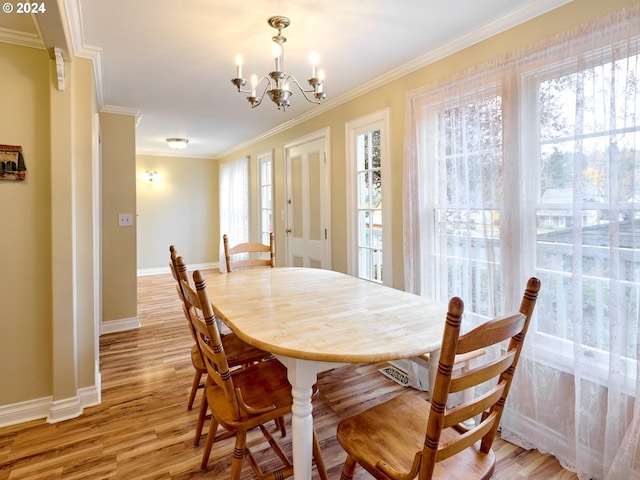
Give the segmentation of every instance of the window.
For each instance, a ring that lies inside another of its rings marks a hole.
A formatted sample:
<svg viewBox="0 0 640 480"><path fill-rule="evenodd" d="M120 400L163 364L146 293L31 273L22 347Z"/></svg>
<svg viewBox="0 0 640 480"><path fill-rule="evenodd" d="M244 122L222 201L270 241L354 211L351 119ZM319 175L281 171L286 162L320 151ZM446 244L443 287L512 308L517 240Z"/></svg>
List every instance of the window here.
<svg viewBox="0 0 640 480"><path fill-rule="evenodd" d="M272 163L272 153L269 153L258 156L259 186L259 204L260 240L262 244L269 244L270 233L273 232L273 184Z"/></svg>
<svg viewBox="0 0 640 480"><path fill-rule="evenodd" d="M389 213L391 198L387 193L390 179L387 174L388 150L386 139L388 128L388 111L383 111L348 123L346 127L348 168L348 209L350 218L349 229L349 273L355 276L378 283L391 284L392 274L384 274L385 270L391 271L391 219Z"/></svg>
<svg viewBox="0 0 640 480"><path fill-rule="evenodd" d="M588 55L578 67L575 59L562 59L532 68L509 69L461 82L461 89L450 97L451 85L416 100L415 116L422 132L415 142L420 164L415 174L420 193L422 232L429 231L431 236L416 248L419 270L418 291L444 301L457 294L466 300L465 312L477 319L487 319L505 310L507 298L517 298L516 292L506 286L523 284L523 272L540 277L544 289L536 308L535 341L558 355L550 357L561 363L563 355L572 358L577 352L594 365L607 365L610 351L624 341L619 353L630 360L636 357L640 288L640 151L640 58L635 51L612 62L611 47L598 55ZM611 325L625 324L613 335Z"/></svg>
<svg viewBox="0 0 640 480"><path fill-rule="evenodd" d="M548 293L539 305L537 332L551 344L564 340L578 339L584 348L583 355L604 362L603 353L608 352L612 341L610 322L638 318L640 267L638 231L640 191L640 59L637 54L602 64L597 58L576 72L566 72L565 63L526 78L526 84L537 92L538 137L534 148L539 165L536 205L536 269L542 281L547 285ZM637 322L625 322L621 329L622 355L630 359L636 359ZM580 275L580 283L576 282L574 275Z"/></svg>
<svg viewBox="0 0 640 480"><path fill-rule="evenodd" d="M502 97L498 94L500 85L493 85L482 90L475 91L464 99L464 103L427 109L432 127L437 129L437 142L433 144L432 168L436 179L430 201L435 221L435 235L432 261L437 280L435 285L440 299L446 300L455 294L466 300L468 313L473 312L486 320L502 301L501 281L491 282L487 281L489 275L499 280L501 274L490 261L501 256L501 206L504 193L500 173L502 169Z"/></svg>

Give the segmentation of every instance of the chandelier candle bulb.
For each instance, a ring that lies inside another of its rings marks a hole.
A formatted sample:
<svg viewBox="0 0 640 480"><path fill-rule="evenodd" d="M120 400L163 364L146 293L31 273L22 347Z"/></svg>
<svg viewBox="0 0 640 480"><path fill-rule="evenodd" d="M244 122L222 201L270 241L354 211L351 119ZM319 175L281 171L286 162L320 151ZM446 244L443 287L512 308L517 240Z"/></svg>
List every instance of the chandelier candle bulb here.
<svg viewBox="0 0 640 480"><path fill-rule="evenodd" d="M279 44L274 44L272 51L275 58L275 71L280 71L281 69L281 56L282 50Z"/></svg>
<svg viewBox="0 0 640 480"><path fill-rule="evenodd" d="M324 71L322 70L320 70L318 76L319 80L320 80L316 87L316 92L318 93L322 93L323 89Z"/></svg>
<svg viewBox="0 0 640 480"><path fill-rule="evenodd" d="M257 78L257 74L256 76L255 74L251 76L251 96L255 98L256 94Z"/></svg>
<svg viewBox="0 0 640 480"><path fill-rule="evenodd" d="M310 56L310 60L312 68L312 71L311 78L316 78L317 72L318 57L317 53L313 52Z"/></svg>
<svg viewBox="0 0 640 480"><path fill-rule="evenodd" d="M242 67L243 59L242 55L238 54L236 57L236 63L237 69L236 78L242 78Z"/></svg>

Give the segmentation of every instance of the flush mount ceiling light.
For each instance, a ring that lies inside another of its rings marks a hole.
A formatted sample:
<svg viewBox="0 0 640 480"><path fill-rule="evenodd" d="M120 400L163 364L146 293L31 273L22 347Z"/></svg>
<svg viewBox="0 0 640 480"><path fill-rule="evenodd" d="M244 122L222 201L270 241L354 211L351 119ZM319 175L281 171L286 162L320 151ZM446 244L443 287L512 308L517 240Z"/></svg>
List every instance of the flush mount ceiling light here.
<svg viewBox="0 0 640 480"><path fill-rule="evenodd" d="M247 98L252 107L260 105L266 93L279 109L285 110L290 105L289 98L293 93L289 90L290 84L295 84L308 102L319 104L327 97L323 90L323 83L324 75L322 71L317 72L317 59L314 55L311 61L312 65L312 75L307 80L311 88L305 90L295 77L284 72L284 54L283 45L287 39L281 33L282 29L287 28L290 23L289 18L282 16L272 16L267 21L270 26L278 31L277 35L271 38L274 43L273 52L275 60L275 69L258 80L256 75L251 76L251 90L243 90L242 88L248 82L242 76L242 55L237 55L236 60L237 68L236 77L230 80L236 87L238 92L251 94ZM256 90L261 85L265 85L262 91L257 97Z"/></svg>
<svg viewBox="0 0 640 480"><path fill-rule="evenodd" d="M185 148L186 148L187 144L188 144L189 140L184 138L167 138L166 141L169 147L176 150L181 150Z"/></svg>

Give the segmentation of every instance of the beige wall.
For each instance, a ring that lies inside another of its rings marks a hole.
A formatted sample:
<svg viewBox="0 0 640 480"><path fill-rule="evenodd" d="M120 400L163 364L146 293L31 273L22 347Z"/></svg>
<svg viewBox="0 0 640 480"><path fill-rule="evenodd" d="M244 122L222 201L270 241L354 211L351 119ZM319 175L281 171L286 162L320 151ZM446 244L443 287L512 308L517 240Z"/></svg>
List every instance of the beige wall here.
<svg viewBox="0 0 640 480"><path fill-rule="evenodd" d="M81 413L82 408L98 401L97 383L96 312L94 308L94 205L92 201L93 167L93 131L95 107L91 61L81 59L65 64L64 92L57 89L56 65L46 50L4 44L0 44L0 102L6 111L0 120L1 143L22 145L28 172L25 182L0 182L0 204L4 205L0 241L0 288L3 293L0 309L0 424L12 421L13 405L29 402L22 415L48 416L52 421Z"/></svg>
<svg viewBox="0 0 640 480"><path fill-rule="evenodd" d="M102 303L103 323L118 320L135 319L137 315L136 252L136 184L135 149L135 120L134 116L106 113L100 113L100 127L102 143L101 175L102 181ZM133 215L133 226L119 226L118 217L121 213Z"/></svg>
<svg viewBox="0 0 640 480"><path fill-rule="evenodd" d="M248 146L226 154L219 161L226 162L248 154L253 159L263 152L273 148L275 155L275 196L274 213L284 210L283 171L283 146L297 138L326 127L330 127L331 191L332 206L331 219L331 235L332 269L347 273L347 219L346 204L345 123L384 108L390 108L392 169L385 173L385 181L391 181L392 188L393 243L396 247L393 254L393 287L403 288L402 225L402 166L404 151L405 96L407 91L505 53L545 38L608 12L635 5L638 1L624 0L575 0L565 6L445 58L289 129ZM279 215L274 215L276 244L284 245L284 226ZM259 108L276 108L268 102ZM326 87L330 95L330 81ZM251 168L255 169L255 162L251 161Z"/></svg>
<svg viewBox="0 0 640 480"><path fill-rule="evenodd" d="M22 145L28 171L26 182L0 181L0 203L3 207L0 240L0 290L2 294L0 308L0 405L50 395L52 390L51 371L40 366L50 364L52 351L51 338L51 233L50 200L51 190L49 112L49 74L50 62L46 51L4 44L0 44L0 102L5 113L0 118L0 143Z"/></svg>
<svg viewBox="0 0 640 480"><path fill-rule="evenodd" d="M136 161L137 207L137 266L139 271L161 269L166 270L169 259L169 245L173 244L189 266L218 262L219 228L218 189L218 162L210 159L137 155ZM153 181L148 181L145 171L159 172Z"/></svg>

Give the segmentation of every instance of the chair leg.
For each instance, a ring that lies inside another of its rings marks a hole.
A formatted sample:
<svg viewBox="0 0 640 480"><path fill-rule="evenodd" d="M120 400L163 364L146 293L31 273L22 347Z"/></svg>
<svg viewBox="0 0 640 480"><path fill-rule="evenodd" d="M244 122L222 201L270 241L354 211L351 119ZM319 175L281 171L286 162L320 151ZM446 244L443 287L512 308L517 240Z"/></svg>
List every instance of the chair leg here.
<svg viewBox="0 0 640 480"><path fill-rule="evenodd" d="M276 426L280 429L281 437L284 438L286 437L286 426L284 417L277 417L279 418L275 419Z"/></svg>
<svg viewBox="0 0 640 480"><path fill-rule="evenodd" d="M285 466L291 466L291 463L284 452L279 444L267 430L263 425L258 425L263 435L271 447L281 460Z"/></svg>
<svg viewBox="0 0 640 480"><path fill-rule="evenodd" d="M340 480L352 480L354 474L356 463L355 459L350 455L348 455L343 468L341 475Z"/></svg>
<svg viewBox="0 0 640 480"><path fill-rule="evenodd" d="M231 467L231 471L230 480L239 480L241 472L243 462L246 451L246 441L247 431L240 431L236 433L236 440L233 455Z"/></svg>
<svg viewBox="0 0 640 480"><path fill-rule="evenodd" d="M315 430L313 433L313 456L317 470L321 480L328 480L328 477L325 465L320 446L320 443L318 439Z"/></svg>
<svg viewBox="0 0 640 480"><path fill-rule="evenodd" d="M203 451L201 465L201 470L206 470L212 447L216 439L216 435L218 423L213 416L211 420L207 437L206 443Z"/></svg>
<svg viewBox="0 0 640 480"><path fill-rule="evenodd" d="M208 406L208 402L206 394L206 390L202 397L201 405L199 413L198 421L194 441L194 445L195 447L199 446L200 439L201 437L204 424L207 414ZM211 426L210 429L211 432Z"/></svg>
<svg viewBox="0 0 640 480"><path fill-rule="evenodd" d="M190 394L188 405L188 410L192 409L195 398L197 391L200 387L200 383L202 375L202 371L196 370L195 372L193 381Z"/></svg>

